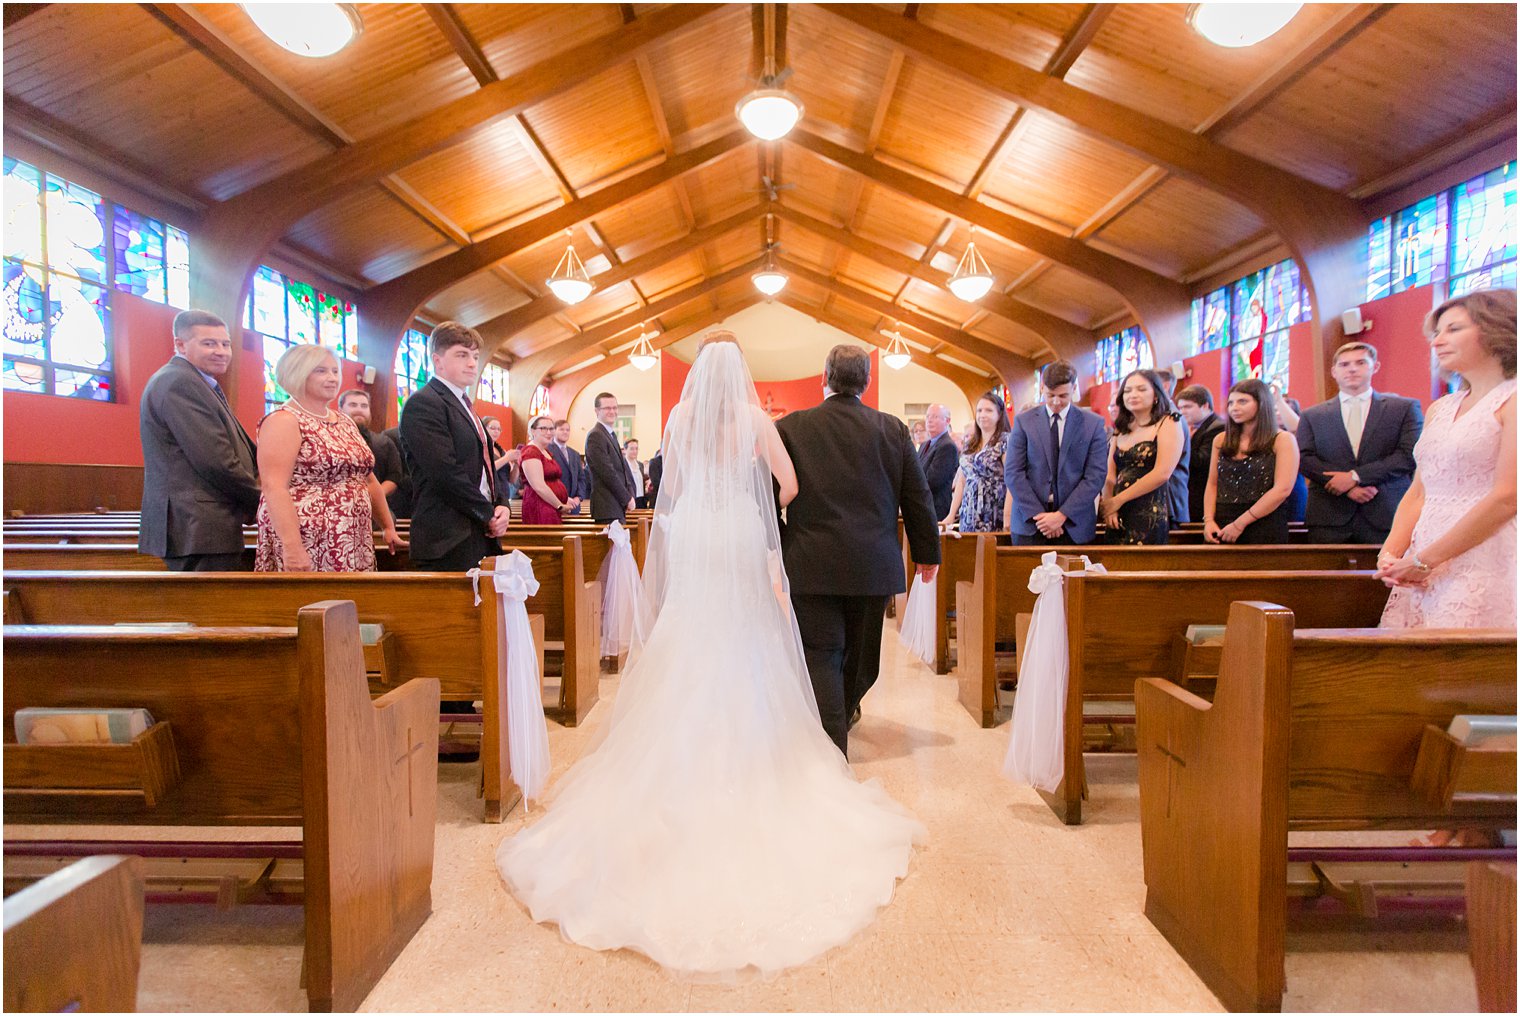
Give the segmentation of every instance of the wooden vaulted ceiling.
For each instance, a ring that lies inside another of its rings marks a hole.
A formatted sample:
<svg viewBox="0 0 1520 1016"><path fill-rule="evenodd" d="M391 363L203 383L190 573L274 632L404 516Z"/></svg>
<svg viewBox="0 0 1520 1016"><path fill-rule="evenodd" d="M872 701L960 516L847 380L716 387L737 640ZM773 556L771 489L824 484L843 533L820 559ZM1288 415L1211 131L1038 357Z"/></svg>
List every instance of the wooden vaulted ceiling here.
<svg viewBox="0 0 1520 1016"><path fill-rule="evenodd" d="M1361 202L1409 183L1411 171L1515 135L1515 8L1509 5L1309 4L1278 36L1247 50L1221 50L1194 34L1179 4L726 5L710 11L638 4L359 4L365 31L340 55L313 61L281 51L234 4L6 5L4 85L8 132L116 168L127 183L147 180L194 211L273 190L440 110L431 138L392 172L316 200L284 229L280 246L356 292L390 293L428 276L423 317L478 324L505 360L564 375L598 353L627 348L648 320L671 342L757 299L748 276L771 238L793 279L782 301L873 342L888 320L953 373L1078 354L1131 318L1120 285L1128 277L1173 290L1282 247L1272 224L1233 195L1162 167L1125 142L1014 96L1027 82L1133 110L1136 121L1188 133L1201 146L1300 178L1304 187ZM787 85L807 107L801 127L782 143L762 144L735 130L734 102L754 85L767 56L795 72ZM562 307L543 286L566 242L557 211L599 285L589 300ZM998 279L993 293L975 306L954 299L943 283L973 234ZM470 95L520 84L529 106L449 129L449 118ZM590 67L573 65L586 46L684 18L688 22Z"/></svg>

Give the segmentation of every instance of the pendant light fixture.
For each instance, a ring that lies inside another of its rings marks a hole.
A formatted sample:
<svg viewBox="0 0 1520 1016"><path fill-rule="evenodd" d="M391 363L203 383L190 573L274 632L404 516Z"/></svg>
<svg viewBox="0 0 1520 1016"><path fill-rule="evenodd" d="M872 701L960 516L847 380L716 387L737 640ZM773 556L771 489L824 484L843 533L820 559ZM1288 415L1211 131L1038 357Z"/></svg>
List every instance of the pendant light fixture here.
<svg viewBox="0 0 1520 1016"><path fill-rule="evenodd" d="M1242 48L1252 46L1272 36L1286 26L1302 7L1302 3L1215 3L1192 3L1187 9L1186 18L1190 26L1205 38L1219 46L1229 48Z"/></svg>
<svg viewBox="0 0 1520 1016"><path fill-rule="evenodd" d="M765 261L761 269L752 275L752 282L761 293L768 298L774 297L782 291L789 281L788 276L775 265L774 256L776 246L772 237L773 222L771 213L766 214L766 240Z"/></svg>
<svg viewBox="0 0 1520 1016"><path fill-rule="evenodd" d="M991 289L994 279L989 266L976 249L974 241L975 229L973 226L972 235L954 273L948 281L948 287L957 298L967 302L975 302L987 294Z"/></svg>
<svg viewBox="0 0 1520 1016"><path fill-rule="evenodd" d="M646 327L640 335L628 358L631 365L642 372L647 371L655 366L659 361L658 354L651 344L651 339L660 333L656 330L650 330Z"/></svg>
<svg viewBox="0 0 1520 1016"><path fill-rule="evenodd" d="M801 119L804 111L802 102L782 86L792 73L790 67L777 74L774 64L774 54L767 53L764 71L757 88L740 99L735 108L736 115L747 130L757 138L767 141L778 140L790 132Z"/></svg>
<svg viewBox="0 0 1520 1016"><path fill-rule="evenodd" d="M890 369L901 370L911 362L911 353L903 336L896 330L894 321L892 329L882 331L882 336L891 338L891 342L882 356L883 361Z"/></svg>
<svg viewBox="0 0 1520 1016"><path fill-rule="evenodd" d="M573 305L580 303L590 295L594 287L582 261L576 252L573 242L567 242L566 250L560 259L547 283L549 289L566 304ZM571 234L567 229L567 241Z"/></svg>
<svg viewBox="0 0 1520 1016"><path fill-rule="evenodd" d="M331 56L344 48L362 33L362 19L355 5L347 3L248 3L241 5L255 25L276 44L294 54L316 58Z"/></svg>

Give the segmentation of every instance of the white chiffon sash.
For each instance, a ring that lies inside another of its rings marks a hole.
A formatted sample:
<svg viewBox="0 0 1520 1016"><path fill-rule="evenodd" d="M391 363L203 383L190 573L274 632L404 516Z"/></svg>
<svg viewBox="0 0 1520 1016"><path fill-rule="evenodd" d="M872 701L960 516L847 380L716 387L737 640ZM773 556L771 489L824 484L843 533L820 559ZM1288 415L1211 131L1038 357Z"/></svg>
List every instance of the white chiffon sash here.
<svg viewBox="0 0 1520 1016"><path fill-rule="evenodd" d="M899 635L909 653L927 664L934 664L936 646L935 615L938 577L925 583L920 575L915 575L906 603Z"/></svg>
<svg viewBox="0 0 1520 1016"><path fill-rule="evenodd" d="M632 552L630 532L620 523L614 520L605 532L612 546L603 562L599 576L603 590L603 607L601 645L601 655L605 657L620 655L628 650L632 642L640 594L640 575Z"/></svg>
<svg viewBox="0 0 1520 1016"><path fill-rule="evenodd" d="M1026 635L1010 726L1010 739L1002 770L1012 781L1054 793L1064 776L1064 713L1068 680L1067 625L1064 600L1064 573L1056 562L1056 551L1046 552L1030 576L1028 588L1038 596ZM1093 565L1084 555L1082 571L1105 573L1103 565Z"/></svg>
<svg viewBox="0 0 1520 1016"><path fill-rule="evenodd" d="M530 559L518 549L509 554L495 557L495 571L469 570L477 607L481 602L479 582L482 575L491 575L499 605L498 632L506 647L507 689L508 758L512 777L522 792L525 801L540 799L550 771L548 732L542 704L542 676L524 601L539 590Z"/></svg>

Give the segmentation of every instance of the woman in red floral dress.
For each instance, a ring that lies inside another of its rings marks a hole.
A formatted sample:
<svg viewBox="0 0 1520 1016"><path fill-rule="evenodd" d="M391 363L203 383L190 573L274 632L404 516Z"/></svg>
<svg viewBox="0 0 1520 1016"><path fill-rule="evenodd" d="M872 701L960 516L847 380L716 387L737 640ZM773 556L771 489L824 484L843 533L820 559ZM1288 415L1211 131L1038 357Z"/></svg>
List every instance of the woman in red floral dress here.
<svg viewBox="0 0 1520 1016"><path fill-rule="evenodd" d="M579 499L568 498L560 467L548 451L548 445L554 431L553 420L547 416L537 416L530 421L529 434L530 442L523 450L520 461L524 482L522 492L522 523L527 524L559 525L563 515L574 511L579 506Z"/></svg>
<svg viewBox="0 0 1520 1016"><path fill-rule="evenodd" d="M393 551L406 545L399 537L384 496L373 474L374 457L351 418L328 407L341 386L341 366L329 349L314 345L297 345L284 352L276 366L276 381L291 395L288 401L261 421L258 438L258 463L263 494L257 511L258 535L255 571L374 571L376 564L373 535L373 519L380 518L386 542Z"/></svg>

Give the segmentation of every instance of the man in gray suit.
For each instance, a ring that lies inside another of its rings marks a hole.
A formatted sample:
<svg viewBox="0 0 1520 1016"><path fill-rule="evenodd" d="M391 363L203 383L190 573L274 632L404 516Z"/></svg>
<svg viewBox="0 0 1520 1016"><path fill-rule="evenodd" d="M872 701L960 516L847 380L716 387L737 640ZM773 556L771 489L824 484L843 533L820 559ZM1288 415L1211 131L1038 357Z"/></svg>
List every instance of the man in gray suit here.
<svg viewBox="0 0 1520 1016"><path fill-rule="evenodd" d="M219 382L231 363L233 348L226 324L217 316L202 310L185 310L176 316L173 325L175 355L145 384L140 405L140 430L145 464L139 552L162 557L171 571L234 571L243 568L243 525L254 517L260 494L254 443L236 419Z"/></svg>
<svg viewBox="0 0 1520 1016"><path fill-rule="evenodd" d="M636 493L621 450L621 442L613 428L617 418L618 402L614 394L603 392L596 396L593 403L598 422L588 433L585 444L585 459L591 473L591 514L597 523L626 522L626 512L634 507Z"/></svg>

